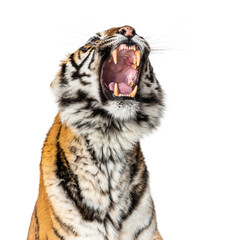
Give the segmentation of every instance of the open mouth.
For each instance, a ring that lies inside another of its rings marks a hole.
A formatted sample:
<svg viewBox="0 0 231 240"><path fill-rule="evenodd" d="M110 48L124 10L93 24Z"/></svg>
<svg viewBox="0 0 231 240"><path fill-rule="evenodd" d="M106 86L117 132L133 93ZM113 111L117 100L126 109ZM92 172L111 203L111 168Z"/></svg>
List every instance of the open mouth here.
<svg viewBox="0 0 231 240"><path fill-rule="evenodd" d="M113 50L109 59L104 62L102 69L101 78L101 82L102 88L107 97L111 99L134 99L137 93L138 88L137 83L138 85L138 80L141 57L141 53L139 49L136 45L129 46L125 44L121 44Z"/></svg>

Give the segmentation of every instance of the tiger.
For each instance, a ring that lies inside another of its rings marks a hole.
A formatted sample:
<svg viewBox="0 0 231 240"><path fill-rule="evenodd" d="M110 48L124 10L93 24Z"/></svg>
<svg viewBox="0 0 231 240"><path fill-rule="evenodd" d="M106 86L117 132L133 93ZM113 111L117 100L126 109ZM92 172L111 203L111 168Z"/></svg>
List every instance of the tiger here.
<svg viewBox="0 0 231 240"><path fill-rule="evenodd" d="M43 146L40 167L40 179L38 196L31 219L27 239L32 240L163 240L158 230L154 203L151 196L149 182L149 174L140 145L140 139L158 127L164 111L164 94L155 74L149 58L151 48L148 42L142 37L138 35L133 27L126 25L121 27L114 27L98 33L89 39L86 44L73 53L67 55L66 59L60 63L60 68L51 85L58 107L58 112L53 124L48 133Z"/></svg>

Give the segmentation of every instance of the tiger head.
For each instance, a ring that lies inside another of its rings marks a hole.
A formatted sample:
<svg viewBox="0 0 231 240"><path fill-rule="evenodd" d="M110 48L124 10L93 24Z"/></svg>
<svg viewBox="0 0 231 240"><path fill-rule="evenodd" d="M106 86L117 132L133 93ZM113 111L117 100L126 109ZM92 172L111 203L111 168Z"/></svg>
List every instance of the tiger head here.
<svg viewBox="0 0 231 240"><path fill-rule="evenodd" d="M62 62L61 69L54 80L51 85L55 93L60 112L61 120L73 127L78 128L79 132L86 133L90 129L95 128L105 131L112 126L121 123L134 130L141 128L147 132L156 127L162 114L163 104L163 92L156 78L149 60L150 47L147 41L136 33L135 29L129 26L117 27L98 33L88 40L86 44L75 52L69 55L66 60Z"/></svg>

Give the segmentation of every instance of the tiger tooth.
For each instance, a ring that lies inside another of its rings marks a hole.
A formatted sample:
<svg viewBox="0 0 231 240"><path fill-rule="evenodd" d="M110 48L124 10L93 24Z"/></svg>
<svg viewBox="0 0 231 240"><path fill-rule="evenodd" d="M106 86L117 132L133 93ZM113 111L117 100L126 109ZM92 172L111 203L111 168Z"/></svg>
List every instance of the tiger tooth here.
<svg viewBox="0 0 231 240"><path fill-rule="evenodd" d="M137 66L139 66L141 58L141 55L140 50L136 50L138 51L135 51L135 53L137 61Z"/></svg>
<svg viewBox="0 0 231 240"><path fill-rule="evenodd" d="M119 92L118 85L119 84L115 83L114 88L114 94L115 96L119 96Z"/></svg>
<svg viewBox="0 0 231 240"><path fill-rule="evenodd" d="M134 98L137 92L138 87L136 86L138 85L136 85L132 92L129 94L129 96Z"/></svg>
<svg viewBox="0 0 231 240"><path fill-rule="evenodd" d="M112 53L113 60L116 65L117 63L117 49L115 49Z"/></svg>

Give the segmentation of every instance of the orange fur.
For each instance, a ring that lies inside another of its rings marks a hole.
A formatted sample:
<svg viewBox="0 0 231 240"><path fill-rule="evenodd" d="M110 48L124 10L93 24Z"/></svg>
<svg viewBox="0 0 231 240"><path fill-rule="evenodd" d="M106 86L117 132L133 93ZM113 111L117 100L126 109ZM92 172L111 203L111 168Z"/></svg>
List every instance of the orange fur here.
<svg viewBox="0 0 231 240"><path fill-rule="evenodd" d="M59 239L54 235L54 231L52 229L52 224L56 224L56 222L52 220L51 206L45 189L43 177L45 176L49 178L50 175L53 174L51 170L55 168L56 152L56 138L61 125L59 121L59 115L56 115L55 121L48 134L47 133L47 138L44 144L42 156L42 160L40 166L40 176L39 193L38 198L32 217L27 240L44 239L48 239L46 238L57 240L55 239ZM38 236L38 238L35 237Z"/></svg>

